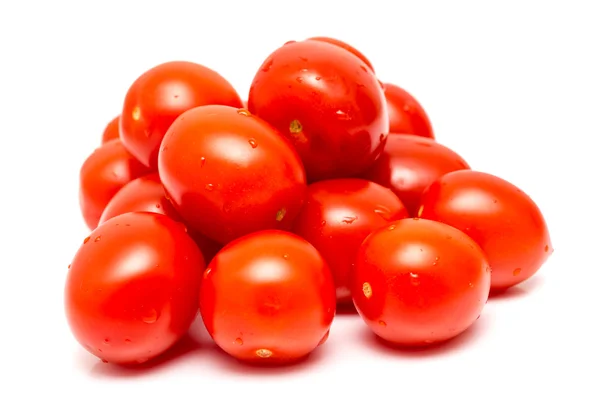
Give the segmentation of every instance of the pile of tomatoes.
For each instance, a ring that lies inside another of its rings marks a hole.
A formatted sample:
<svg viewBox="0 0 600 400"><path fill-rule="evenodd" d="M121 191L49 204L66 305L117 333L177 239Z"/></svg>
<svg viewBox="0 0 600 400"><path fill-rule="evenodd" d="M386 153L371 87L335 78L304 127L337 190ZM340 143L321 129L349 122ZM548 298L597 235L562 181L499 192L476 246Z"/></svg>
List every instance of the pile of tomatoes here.
<svg viewBox="0 0 600 400"><path fill-rule="evenodd" d="M229 82L217 72L193 62L168 62L151 68L134 81L126 93L121 114L107 125L101 144L85 161L80 171L80 202L82 215L92 232L82 243L70 265L65 290L66 315L73 334L83 347L104 361L120 364L143 363L170 349L188 330L198 311L214 343L233 357L252 363L289 363L303 358L326 341L337 307L355 307L362 321L381 339L397 346L424 346L454 338L476 322L489 297L533 276L553 251L546 223L538 207L523 191L498 176L473 170L459 154L436 141L429 118L417 100L400 87L379 81L370 62L358 50L339 40L321 37L286 43L272 53L257 70L245 103Z"/></svg>

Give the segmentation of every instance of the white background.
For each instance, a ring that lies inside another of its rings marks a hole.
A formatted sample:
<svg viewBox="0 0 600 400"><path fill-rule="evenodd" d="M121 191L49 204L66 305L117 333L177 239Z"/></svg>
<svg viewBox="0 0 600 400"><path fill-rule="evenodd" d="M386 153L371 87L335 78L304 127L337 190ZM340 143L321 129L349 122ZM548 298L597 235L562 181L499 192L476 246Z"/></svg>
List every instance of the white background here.
<svg viewBox="0 0 600 400"><path fill-rule="evenodd" d="M594 10L594 1L443 1L272 1L134 1L47 1L3 0L0 4L0 231L0 367L0 398L122 399L151 399L283 399L308 398L419 399L546 398L598 399L598 284L600 265L599 201L600 71L600 14ZM371 59L381 80L398 84L414 94L429 113L439 141L459 152L476 169L491 172L515 183L532 196L547 217L555 252L536 277L501 299L491 299L477 325L464 336L437 350L400 353L377 346L358 317L340 315L334 323L329 341L304 364L276 371L246 368L216 350L198 324L194 332L201 345L179 357L150 369L127 371L100 362L80 348L71 335L63 315L63 287L68 264L86 234L77 201L79 166L99 142L104 125L119 112L125 91L138 75L158 63L175 59L197 61L222 73L245 98L254 74L268 54L284 42L318 35L333 36L355 45Z"/></svg>

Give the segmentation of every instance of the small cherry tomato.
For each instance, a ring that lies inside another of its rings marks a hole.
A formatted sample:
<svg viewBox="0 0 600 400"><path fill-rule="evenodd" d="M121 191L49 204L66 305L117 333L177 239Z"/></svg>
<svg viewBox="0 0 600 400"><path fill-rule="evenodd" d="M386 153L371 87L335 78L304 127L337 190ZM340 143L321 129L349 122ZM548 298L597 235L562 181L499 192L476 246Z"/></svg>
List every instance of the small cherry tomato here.
<svg viewBox="0 0 600 400"><path fill-rule="evenodd" d="M383 83L384 91L387 104L390 123L389 128L390 133L399 133L410 134L434 139L435 137L429 117L419 102L409 93L398 86L388 83Z"/></svg>
<svg viewBox="0 0 600 400"><path fill-rule="evenodd" d="M116 116L107 124L103 132L102 139L102 144L114 139L118 139L120 137L119 128L119 124L120 116Z"/></svg>
<svg viewBox="0 0 600 400"><path fill-rule="evenodd" d="M419 207L422 193L432 182L448 172L470 168L466 161L454 151L443 145L436 142L432 139L405 134L395 134L389 136L382 155L368 170L363 173L362 177L392 189L409 211L411 216L415 216Z"/></svg>
<svg viewBox="0 0 600 400"><path fill-rule="evenodd" d="M487 300L490 289L490 269L483 252L471 238L459 230L439 222L416 219L404 219L387 225L373 232L363 243L359 250L352 281L352 292L355 305L362 318L374 333L390 343L406 346L420 346L447 340L458 335L470 327L477 319Z"/></svg>
<svg viewBox="0 0 600 400"><path fill-rule="evenodd" d="M283 363L295 361L308 355L320 344L326 340L336 310L335 287L330 270L317 250L305 240L289 232L268 230L250 234L228 244L218 253L205 271L200 292L200 309L203 320L209 333L219 347L232 356L242 361L262 363Z"/></svg>
<svg viewBox="0 0 600 400"><path fill-rule="evenodd" d="M159 155L159 171L160 177L173 204L189 227L222 244L251 232L266 229L289 229L304 203L306 194L306 177L300 158L290 143L266 122L250 114L247 110L215 105L195 108L186 112L172 124L163 141Z"/></svg>
<svg viewBox="0 0 600 400"><path fill-rule="evenodd" d="M198 296L204 263L202 256L195 243L185 232L183 225L162 214L143 212L135 212L117 216L98 227L84 241L70 265L65 288L65 307L68 323L77 341L91 353L107 362L122 364L142 363L164 352L187 332L198 311Z"/></svg>
<svg viewBox="0 0 600 400"><path fill-rule="evenodd" d="M255 76L250 89L248 101L249 110L268 122L289 138L299 152L311 182L332 178L352 177L370 166L381 153L389 128L389 123L383 90L373 72L358 58L339 46L316 40L308 40L300 42L293 42L279 48L268 57Z"/></svg>
<svg viewBox="0 0 600 400"><path fill-rule="evenodd" d="M474 239L484 251L492 269L492 280L491 287L493 291L502 291L531 277L539 270L553 251L548 229L544 217L535 202L519 188L499 177L486 173L469 170L448 173L432 184L423 194L419 215L423 218L439 221L460 229Z"/></svg>
<svg viewBox="0 0 600 400"><path fill-rule="evenodd" d="M351 296L349 286L349 274L353 267L358 248L366 237L374 230L392 221L408 217L408 213L403 204L393 192L375 183L360 179L348 178L322 181L309 185L308 190L307 203L296 220L292 231L310 242L321 254L332 271L336 285L338 303L351 303Z"/></svg>
<svg viewBox="0 0 600 400"><path fill-rule="evenodd" d="M99 222L102 223L118 215L136 211L145 211L163 214L177 221L181 221L181 218L165 194L164 188L157 173L154 173L135 179L128 183L115 194L106 207ZM209 262L222 246L219 244L192 230L188 230L188 234L192 237L200 249L206 262Z"/></svg>
<svg viewBox="0 0 600 400"><path fill-rule="evenodd" d="M79 203L85 222L90 229L96 228L106 206L113 196L126 184L132 180L149 173L148 168L143 165L126 150L119 139L114 139L99 147L86 159L81 168L80 175Z"/></svg>
<svg viewBox="0 0 600 400"><path fill-rule="evenodd" d="M326 37L312 37L306 40L314 40L321 41L333 44L346 50L350 52L359 58L370 70L374 72L373 66L366 56L357 49L349 44L340 40L334 38Z"/></svg>
<svg viewBox="0 0 600 400"><path fill-rule="evenodd" d="M126 95L120 122L121 138L126 148L143 163L151 168L156 169L158 150L165 133L171 124L180 114L189 109L199 106L213 104L220 104L241 107L242 103L239 96L231 84L218 73L204 66L195 63L174 61L161 64L147 71L138 78L129 89Z"/></svg>

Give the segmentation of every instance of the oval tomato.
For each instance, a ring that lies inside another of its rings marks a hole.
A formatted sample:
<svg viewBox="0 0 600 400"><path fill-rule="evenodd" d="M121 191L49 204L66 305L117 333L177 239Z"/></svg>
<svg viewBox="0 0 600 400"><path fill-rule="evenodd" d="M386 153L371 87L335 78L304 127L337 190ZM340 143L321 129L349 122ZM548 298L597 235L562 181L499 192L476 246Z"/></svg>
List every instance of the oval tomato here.
<svg viewBox="0 0 600 400"><path fill-rule="evenodd" d="M408 217L408 212L395 194L388 189L375 183L360 179L348 178L322 181L309 185L308 190L307 203L295 221L293 231L307 240L319 251L331 269L336 283L337 297L339 303L352 302L349 286L349 274L353 267L358 247L372 231L392 221Z"/></svg>
<svg viewBox="0 0 600 400"><path fill-rule="evenodd" d="M364 54L354 47L347 43L337 39L329 37L324 37L312 37L306 40L315 40L330 43L342 48L350 52L359 58L370 70L374 72L374 68L372 64Z"/></svg>
<svg viewBox="0 0 600 400"><path fill-rule="evenodd" d="M163 214L179 222L181 218L171 203L166 197L164 188L157 173L154 173L135 179L123 186L111 199L105 209L100 220L100 224L116 216L130 212L139 211L153 212ZM214 241L192 230L188 230L188 234L192 237L200 249L206 262L210 261L222 246Z"/></svg>
<svg viewBox="0 0 600 400"><path fill-rule="evenodd" d="M207 330L219 347L232 356L243 361L266 363L281 363L293 361L306 356L325 340L334 317L336 304L334 282L328 267L318 251L305 240L288 232L270 230L253 233L238 239L225 246L216 256L205 271L200 292L200 311Z"/></svg>
<svg viewBox="0 0 600 400"><path fill-rule="evenodd" d="M118 139L120 137L119 126L120 116L116 116L107 124L103 132L102 139L102 144L114 139Z"/></svg>
<svg viewBox="0 0 600 400"><path fill-rule="evenodd" d="M202 256L196 245L186 233L182 224L160 214L144 212L135 212L118 216L101 225L85 240L76 254L70 266L65 289L65 307L67 319L74 337L91 353L107 362L123 364L140 363L159 355L170 347L187 332L198 311L198 295L204 263Z"/></svg>
<svg viewBox="0 0 600 400"><path fill-rule="evenodd" d="M79 179L80 183L79 196L80 207L87 226L91 229L96 228L106 206L110 200L125 184L138 177L148 174L150 171L129 153L124 147L119 139L114 139L99 147L86 159L81 168Z"/></svg>
<svg viewBox="0 0 600 400"><path fill-rule="evenodd" d="M430 138L435 138L432 126L429 118L426 112L420 103L410 93L398 86L388 83L383 84L390 122L389 127L390 133L399 133L410 134Z"/></svg>
<svg viewBox="0 0 600 400"><path fill-rule="evenodd" d="M477 319L487 300L490 289L490 269L484 254L477 244L463 232L439 222L416 219L406 219L394 222L375 231L365 240L359 250L352 281L352 292L355 305L360 315L372 331L384 340L398 345L419 346L444 341L456 336L470 327Z"/></svg>
<svg viewBox="0 0 600 400"><path fill-rule="evenodd" d="M173 123L162 143L159 158L159 174L165 188L178 212L190 227L212 239L223 244L251 232L266 229L289 229L305 201L306 191L306 179L302 164L292 145L267 123L244 110L225 106L204 106L187 111Z"/></svg>
<svg viewBox="0 0 600 400"><path fill-rule="evenodd" d="M219 74L211 69L195 63L174 61L161 64L145 72L130 87L126 95L120 122L121 138L126 148L144 164L154 169L157 165L157 155L161 141L170 125L180 114L189 109L199 106L213 104L220 104L241 107L242 103L239 96L231 84Z"/></svg>
<svg viewBox="0 0 600 400"><path fill-rule="evenodd" d="M383 91L374 74L360 59L338 46L316 40L308 40L284 45L271 54L254 77L248 99L249 110L268 122L289 138L300 154L310 181L353 176L370 166L381 153L389 128L388 116Z"/></svg>
<svg viewBox="0 0 600 400"><path fill-rule="evenodd" d="M409 211L411 216L416 216L423 190L438 178L449 172L470 168L466 161L454 151L436 142L432 139L405 134L395 134L389 136L382 155L368 170L363 173L362 177L392 189Z"/></svg>
<svg viewBox="0 0 600 400"><path fill-rule="evenodd" d="M553 250L547 226L541 211L533 200L519 188L497 176L477 171L466 170L453 172L445 175L432 184L423 194L419 217L440 221L457 228L469 235L479 244L485 253L492 269L492 281L491 286L493 291L501 291L519 283L533 276L545 262Z"/></svg>

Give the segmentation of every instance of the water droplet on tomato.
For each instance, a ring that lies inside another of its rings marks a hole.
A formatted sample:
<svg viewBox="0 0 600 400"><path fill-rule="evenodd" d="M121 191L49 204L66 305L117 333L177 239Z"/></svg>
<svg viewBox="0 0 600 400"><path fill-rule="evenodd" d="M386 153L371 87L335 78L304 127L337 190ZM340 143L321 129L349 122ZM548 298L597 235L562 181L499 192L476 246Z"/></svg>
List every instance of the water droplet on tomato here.
<svg viewBox="0 0 600 400"><path fill-rule="evenodd" d="M252 148L256 148L258 146L256 140L254 139L249 139L249 141L248 141Z"/></svg>
<svg viewBox="0 0 600 400"><path fill-rule="evenodd" d="M474 286L475 285L471 282L469 282L469 288L473 288Z"/></svg>
<svg viewBox="0 0 600 400"><path fill-rule="evenodd" d="M289 260L289 254L283 254L283 258L287 260L288 258Z"/></svg>
<svg viewBox="0 0 600 400"><path fill-rule="evenodd" d="M366 73L368 72L367 68L363 65L360 65L361 70Z"/></svg>
<svg viewBox="0 0 600 400"><path fill-rule="evenodd" d="M90 239L89 235L88 237L87 237L83 240L83 244L86 244Z"/></svg>
<svg viewBox="0 0 600 400"><path fill-rule="evenodd" d="M161 208L161 205L157 203L155 206L158 210L159 209Z"/></svg>
<svg viewBox="0 0 600 400"><path fill-rule="evenodd" d="M148 313L142 317L142 321L145 323L150 324L155 323L158 319L159 315L157 311L153 308L151 309L150 309Z"/></svg>
<svg viewBox="0 0 600 400"><path fill-rule="evenodd" d="M393 225L388 226L387 230L391 231L395 229L396 225L395 224L391 224Z"/></svg>
<svg viewBox="0 0 600 400"><path fill-rule="evenodd" d="M330 332L328 329L327 331L321 339L318 344L318 346L320 346L324 344L327 340L329 336Z"/></svg>
<svg viewBox="0 0 600 400"><path fill-rule="evenodd" d="M327 222L326 224L326 220L322 220L321 222L321 226L326 226Z"/></svg>
<svg viewBox="0 0 600 400"><path fill-rule="evenodd" d="M214 185L210 183L205 185L205 190L208 191L213 191L214 189Z"/></svg>
<svg viewBox="0 0 600 400"><path fill-rule="evenodd" d="M110 340L109 338L105 338L103 342L105 345L109 345L110 344Z"/></svg>
<svg viewBox="0 0 600 400"><path fill-rule="evenodd" d="M392 214L391 210L387 207L382 205L380 205L372 211L375 213L388 222L391 218L391 214Z"/></svg>
<svg viewBox="0 0 600 400"><path fill-rule="evenodd" d="M210 274L212 271L213 270L209 267L210 268L206 268L206 270L204 272L204 277L207 278Z"/></svg>
<svg viewBox="0 0 600 400"><path fill-rule="evenodd" d="M101 236L100 235L96 237L94 241L95 242L99 242L101 240Z"/></svg>
<svg viewBox="0 0 600 400"><path fill-rule="evenodd" d="M126 343L131 343L132 342L131 339L126 338L124 341Z"/></svg>
<svg viewBox="0 0 600 400"><path fill-rule="evenodd" d="M251 113L246 109L239 109L238 108L237 113L243 116L251 116Z"/></svg>
<svg viewBox="0 0 600 400"><path fill-rule="evenodd" d="M272 59L268 59L263 65L261 69L263 72L267 72L271 69L273 62L273 60Z"/></svg>
<svg viewBox="0 0 600 400"><path fill-rule="evenodd" d="M347 113L341 110L337 110L336 113L338 119L343 120L350 120L351 118Z"/></svg>
<svg viewBox="0 0 600 400"><path fill-rule="evenodd" d="M141 117L141 111L140 107L137 107L137 106L133 108L132 113L132 119L135 121L139 121L139 120Z"/></svg>
<svg viewBox="0 0 600 400"><path fill-rule="evenodd" d="M381 320L378 322L380 326L385 327L387 327L387 323L385 321Z"/></svg>
<svg viewBox="0 0 600 400"><path fill-rule="evenodd" d="M516 268L513 272L513 276L517 276L521 273L522 269L520 268Z"/></svg>
<svg viewBox="0 0 600 400"><path fill-rule="evenodd" d="M296 42L295 40L291 40L286 42L285 41L284 46L287 45L294 43L296 43Z"/></svg>
<svg viewBox="0 0 600 400"><path fill-rule="evenodd" d="M342 219L343 224L344 223L347 224L351 224L359 218L356 216L347 216Z"/></svg>
<svg viewBox="0 0 600 400"><path fill-rule="evenodd" d="M302 83L303 82L303 78L301 77L297 77L296 80L298 83Z"/></svg>
<svg viewBox="0 0 600 400"><path fill-rule="evenodd" d="M266 349L258 349L260 350L256 350L256 355L261 358L267 358L271 357L273 353L270 350Z"/></svg>
<svg viewBox="0 0 600 400"><path fill-rule="evenodd" d="M411 272L409 275L410 277L410 281L411 285L416 286L420 285L419 275Z"/></svg>
<svg viewBox="0 0 600 400"><path fill-rule="evenodd" d="M243 346L243 341L242 339L238 337L238 339L237 337L234 341L234 343L241 346L242 344Z"/></svg>
<svg viewBox="0 0 600 400"><path fill-rule="evenodd" d="M104 364L108 363L108 360L104 359L101 359L102 363L106 363Z"/></svg>
<svg viewBox="0 0 600 400"><path fill-rule="evenodd" d="M323 78L319 76L318 76L314 78L316 79L315 80L319 81Z"/></svg>

